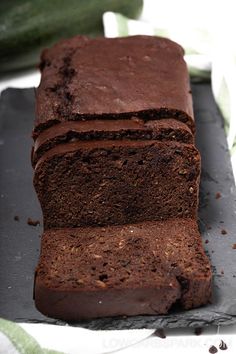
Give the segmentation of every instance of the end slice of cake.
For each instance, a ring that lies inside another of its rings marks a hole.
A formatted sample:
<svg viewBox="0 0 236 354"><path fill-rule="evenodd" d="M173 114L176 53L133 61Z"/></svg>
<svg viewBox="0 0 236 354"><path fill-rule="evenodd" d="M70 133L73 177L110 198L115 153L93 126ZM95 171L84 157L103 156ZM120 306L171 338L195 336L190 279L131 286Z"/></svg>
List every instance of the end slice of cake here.
<svg viewBox="0 0 236 354"><path fill-rule="evenodd" d="M42 239L41 254L35 277L35 299L36 307L44 314L50 317L58 318L68 321L75 321L81 319L123 315L166 314L174 304L178 304L181 309L189 309L203 305L210 301L211 295L211 273L209 261L203 250L201 239L196 222L189 219L171 219L164 222L149 222L119 226L49 230L45 232Z"/></svg>

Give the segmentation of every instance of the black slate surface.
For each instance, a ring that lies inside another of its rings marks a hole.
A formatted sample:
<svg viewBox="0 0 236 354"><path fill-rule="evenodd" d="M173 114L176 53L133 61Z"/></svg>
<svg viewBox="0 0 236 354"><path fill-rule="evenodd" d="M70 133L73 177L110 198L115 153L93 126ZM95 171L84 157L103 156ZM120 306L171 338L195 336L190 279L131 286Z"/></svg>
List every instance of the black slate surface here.
<svg viewBox="0 0 236 354"><path fill-rule="evenodd" d="M236 251L231 247L236 241L236 194L228 150L221 117L218 111L212 96L210 85L206 84L196 84L192 86L197 127L197 144L202 154L202 172L199 215L199 222L205 248L211 260L214 273L214 294L212 303L204 307L189 311L175 311L166 316L141 316L125 318L108 318L97 320L79 322L78 325L93 329L112 329L174 327L200 327L208 325L226 325L236 322ZM30 226L26 223L28 218L42 221L41 211L32 184L32 169L30 164L31 132L34 116L34 89L8 89L2 93L0 104L0 162L1 166L0 175L0 316L11 320L32 322L63 323L43 316L35 309L32 297L33 293L33 275L39 254L41 226ZM227 234L222 235L222 230L226 230ZM13 219L19 216L19 221Z"/></svg>

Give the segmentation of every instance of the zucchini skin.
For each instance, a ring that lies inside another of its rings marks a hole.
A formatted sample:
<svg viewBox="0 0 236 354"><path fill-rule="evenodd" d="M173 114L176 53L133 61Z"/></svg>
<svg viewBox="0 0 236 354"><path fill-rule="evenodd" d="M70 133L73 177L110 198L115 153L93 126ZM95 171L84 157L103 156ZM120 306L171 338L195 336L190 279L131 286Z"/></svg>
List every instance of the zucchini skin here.
<svg viewBox="0 0 236 354"><path fill-rule="evenodd" d="M142 11L143 0L0 0L0 72L4 72L32 67L38 63L40 54L43 48L50 46L60 39L69 37L77 34L93 36L103 35L102 16L105 11L110 11L119 12L129 17L134 18Z"/></svg>

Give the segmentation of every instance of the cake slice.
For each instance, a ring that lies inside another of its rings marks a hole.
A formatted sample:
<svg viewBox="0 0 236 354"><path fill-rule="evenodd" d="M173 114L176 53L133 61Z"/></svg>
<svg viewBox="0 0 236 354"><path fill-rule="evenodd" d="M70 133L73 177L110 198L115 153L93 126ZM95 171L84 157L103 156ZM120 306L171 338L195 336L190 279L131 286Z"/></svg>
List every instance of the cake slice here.
<svg viewBox="0 0 236 354"><path fill-rule="evenodd" d="M85 226L108 225L134 223L138 221L155 220L162 220L175 217L196 218L197 214L200 171L200 155L194 145L168 141L140 140L124 140L98 140L70 142L58 145L44 153L35 166L34 184L43 212L45 229L54 228L65 228Z"/></svg>
<svg viewBox="0 0 236 354"><path fill-rule="evenodd" d="M69 121L55 125L41 132L35 141L32 153L32 163L34 167L38 160L46 152L57 145L69 142L95 140L121 140L125 139L132 140L144 140L175 141L191 144L194 144L194 137L187 125L174 119L167 119L146 121L134 117L130 119L103 120L83 121Z"/></svg>
<svg viewBox="0 0 236 354"><path fill-rule="evenodd" d="M47 316L62 319L68 321L75 321L81 319L111 316L151 314L166 314L174 304L183 309L194 308L205 304L211 300L211 273L209 261L204 252L200 236L196 222L190 219L170 219L163 222L147 222L120 226L49 230L44 233L42 239L40 260L35 275L35 302L37 309Z"/></svg>

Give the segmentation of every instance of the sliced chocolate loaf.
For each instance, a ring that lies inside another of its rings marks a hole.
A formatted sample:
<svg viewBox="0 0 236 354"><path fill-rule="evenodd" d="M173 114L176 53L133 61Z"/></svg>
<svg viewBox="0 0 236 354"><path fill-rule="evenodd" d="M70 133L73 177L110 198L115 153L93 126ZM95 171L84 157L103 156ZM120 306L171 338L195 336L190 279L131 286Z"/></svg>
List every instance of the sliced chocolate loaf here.
<svg viewBox="0 0 236 354"><path fill-rule="evenodd" d="M107 119L128 119L136 117L146 120L169 118L174 118L185 123L194 131L194 125L191 94L186 64L183 58L183 49L177 44L168 39L148 36L135 36L123 38L99 38L93 39L81 36L77 36L60 42L43 52L40 65L42 76L40 85L36 92L36 119L34 131L35 139L44 129L61 122L82 120Z"/></svg>
<svg viewBox="0 0 236 354"><path fill-rule="evenodd" d="M45 228L73 227L132 223L138 221L166 219L170 217L196 217L197 213L200 166L200 157L193 144L194 121L187 69L183 57L183 50L179 45L167 39L147 36L139 36L111 39L101 38L91 39L79 36L60 42L43 53L41 62L42 78L36 94L36 119L34 132L35 144L32 154L32 162L35 169L34 183L43 211Z"/></svg>
<svg viewBox="0 0 236 354"><path fill-rule="evenodd" d="M211 272L208 260L203 250L197 226L197 216L200 170L200 155L194 144L195 128L188 74L181 47L168 39L145 36L109 39L101 38L92 39L78 36L61 42L43 52L41 64L42 78L36 93L36 119L33 134L35 143L32 152L32 163L35 169L34 184L43 212L45 232L42 239L41 255L35 278L35 300L37 308L48 316L73 321L83 318L123 315L154 314L166 314L176 302L185 310L208 303L211 295Z"/></svg>
<svg viewBox="0 0 236 354"><path fill-rule="evenodd" d="M37 139L36 138L32 154L32 163L34 167L38 160L44 153L57 145L69 142L93 140L121 140L125 139L132 140L143 140L176 141L190 144L194 142L193 135L191 131L185 124L174 119L167 119L145 121L134 117L126 120L104 120L82 121L69 121L55 125L41 132Z"/></svg>
<svg viewBox="0 0 236 354"><path fill-rule="evenodd" d="M149 220L161 220L176 217L190 217L196 219L197 215L199 182L200 174L200 156L194 145L167 141L115 140L94 141L81 141L58 145L45 153L38 161L35 168L34 183L43 212L45 229L83 226L123 224Z"/></svg>
<svg viewBox="0 0 236 354"><path fill-rule="evenodd" d="M35 302L38 310L48 316L69 321L75 321L82 318L89 318L124 315L157 314L166 314L176 302L182 309L188 309L200 306L207 303L211 297L211 272L208 259L204 253L196 221L189 219L170 219L163 222L149 222L120 226L50 230L45 232L42 239L41 254L35 277Z"/></svg>

